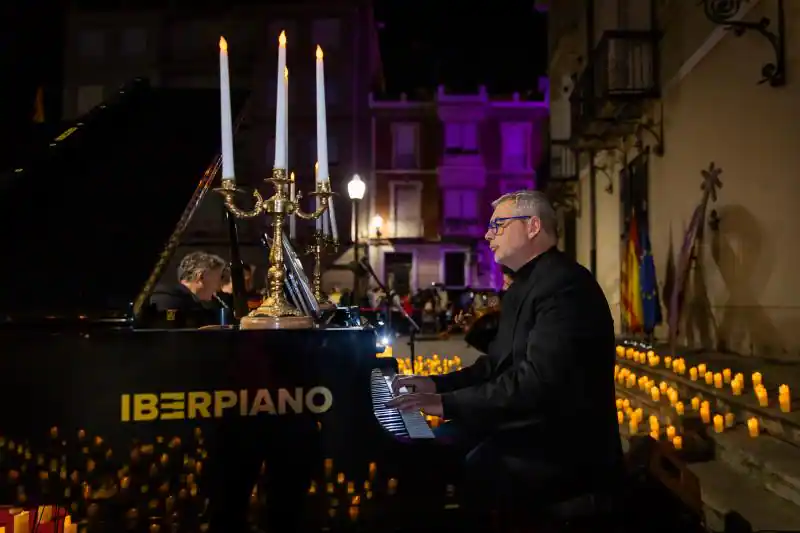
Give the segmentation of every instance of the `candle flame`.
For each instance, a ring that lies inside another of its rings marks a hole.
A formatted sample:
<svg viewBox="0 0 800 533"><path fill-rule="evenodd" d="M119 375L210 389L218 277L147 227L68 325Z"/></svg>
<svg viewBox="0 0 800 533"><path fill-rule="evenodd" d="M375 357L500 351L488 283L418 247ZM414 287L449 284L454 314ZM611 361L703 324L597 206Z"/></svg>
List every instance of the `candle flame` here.
<svg viewBox="0 0 800 533"><path fill-rule="evenodd" d="M220 51L225 52L227 52L228 48L228 46L227 42L225 38L221 36L219 41L219 45Z"/></svg>
<svg viewBox="0 0 800 533"><path fill-rule="evenodd" d="M289 73L288 68L289 67L285 67L284 70L284 78L288 80Z"/></svg>
<svg viewBox="0 0 800 533"><path fill-rule="evenodd" d="M319 165L318 162L315 162L314 168L315 170L315 174L318 170Z"/></svg>
<svg viewBox="0 0 800 533"><path fill-rule="evenodd" d="M286 37L285 31L282 31L279 37L279 45L282 47L286 47L287 40Z"/></svg>
<svg viewBox="0 0 800 533"><path fill-rule="evenodd" d="M290 174L290 179L293 183L295 180L295 174L296 173L292 172Z"/></svg>
<svg viewBox="0 0 800 533"><path fill-rule="evenodd" d="M323 53L322 48L318 45L316 49L316 56L317 60L322 60L323 58Z"/></svg>

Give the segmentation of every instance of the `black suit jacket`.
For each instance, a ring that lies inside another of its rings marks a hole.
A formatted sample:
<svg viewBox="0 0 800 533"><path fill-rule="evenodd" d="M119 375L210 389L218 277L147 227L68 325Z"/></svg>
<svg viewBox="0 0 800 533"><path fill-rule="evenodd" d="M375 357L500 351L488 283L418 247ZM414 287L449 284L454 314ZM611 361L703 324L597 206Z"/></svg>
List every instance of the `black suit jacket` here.
<svg viewBox="0 0 800 533"><path fill-rule="evenodd" d="M490 435L511 452L544 458L560 472L569 471L601 474L619 466L622 454L615 408L613 369L615 362L615 338L613 321L607 300L592 274L554 248L537 257L520 269L503 300L498 335L490 346L488 354L479 358L474 365L454 373L434 378L442 399L445 417L478 433Z"/></svg>

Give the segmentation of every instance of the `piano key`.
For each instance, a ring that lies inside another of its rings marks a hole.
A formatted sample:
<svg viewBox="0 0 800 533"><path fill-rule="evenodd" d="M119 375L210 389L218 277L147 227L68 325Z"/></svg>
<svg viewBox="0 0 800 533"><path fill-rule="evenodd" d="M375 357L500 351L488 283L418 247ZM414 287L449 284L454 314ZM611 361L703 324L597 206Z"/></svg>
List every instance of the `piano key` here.
<svg viewBox="0 0 800 533"><path fill-rule="evenodd" d="M407 436L413 439L434 439L434 435L423 414L419 411L411 412L402 412L395 408L386 407L386 403L395 397L391 389L391 383L396 374L389 371L385 373L379 369L374 369L371 378L371 392L375 417L386 431L396 436ZM399 389L400 394L408 393L405 386Z"/></svg>

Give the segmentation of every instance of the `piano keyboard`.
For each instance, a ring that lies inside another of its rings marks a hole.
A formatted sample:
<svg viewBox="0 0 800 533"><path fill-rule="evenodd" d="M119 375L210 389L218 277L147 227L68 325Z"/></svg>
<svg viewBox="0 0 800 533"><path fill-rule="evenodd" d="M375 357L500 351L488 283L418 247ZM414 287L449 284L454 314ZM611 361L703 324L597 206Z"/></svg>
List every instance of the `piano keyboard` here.
<svg viewBox="0 0 800 533"><path fill-rule="evenodd" d="M389 408L384 405L394 397L391 388L391 383L395 373L385 373L379 369L373 369L370 386L374 413L382 427L387 431L398 437L407 437L413 439L431 439L435 438L422 413L418 411L410 412L402 412L395 408ZM401 392L405 392L402 388Z"/></svg>

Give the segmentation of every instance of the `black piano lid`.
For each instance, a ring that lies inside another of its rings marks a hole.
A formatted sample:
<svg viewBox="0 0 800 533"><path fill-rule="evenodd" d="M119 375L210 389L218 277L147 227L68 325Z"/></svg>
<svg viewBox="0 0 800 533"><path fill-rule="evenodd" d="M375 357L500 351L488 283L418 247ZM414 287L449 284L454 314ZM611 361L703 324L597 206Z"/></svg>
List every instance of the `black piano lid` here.
<svg viewBox="0 0 800 533"><path fill-rule="evenodd" d="M194 208L208 188L219 161L220 131L218 90L148 89L146 95L121 105L127 105L110 123L102 124L103 131L94 132L92 143L85 143L67 158L67 164L39 166L29 173L22 173L0 194L0 241L4 250L0 258L0 323L38 322L44 319L84 320L133 319L133 302L146 299L143 290L152 288L151 278L161 278L157 266L169 262L170 242L178 242ZM233 94L233 113L245 108L246 94Z"/></svg>

